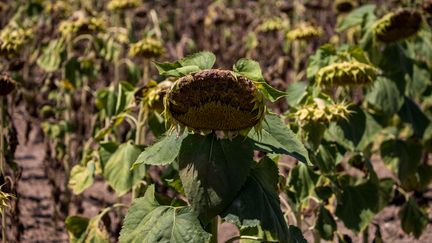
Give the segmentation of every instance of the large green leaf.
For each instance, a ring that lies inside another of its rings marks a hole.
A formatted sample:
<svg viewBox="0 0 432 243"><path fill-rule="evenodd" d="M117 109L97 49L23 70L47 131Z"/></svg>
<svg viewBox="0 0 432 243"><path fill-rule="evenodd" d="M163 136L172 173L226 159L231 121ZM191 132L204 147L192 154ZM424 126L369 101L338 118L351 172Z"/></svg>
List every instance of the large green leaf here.
<svg viewBox="0 0 432 243"><path fill-rule="evenodd" d="M212 68L215 62L216 58L214 54L210 52L200 52L188 56L180 60L171 63L167 62L168 63L163 63L153 62L158 70L160 75L167 76L181 77L186 75L190 73Z"/></svg>
<svg viewBox="0 0 432 243"><path fill-rule="evenodd" d="M161 242L180 243L188 242L193 243L201 243L208 242L211 236L210 234L203 230L195 212L189 207L183 207L161 206L157 201L154 195L155 190L154 186L150 186L142 198L135 199L132 205L127 212L120 234L119 242L124 243L130 243L134 242L145 243Z"/></svg>
<svg viewBox="0 0 432 243"><path fill-rule="evenodd" d="M315 190L315 186L318 180L319 175L315 173L311 168L304 164L299 163L292 169L289 178L288 182L288 186L295 192L295 196L297 197L297 201L302 202L306 202L308 198L314 194Z"/></svg>
<svg viewBox="0 0 432 243"><path fill-rule="evenodd" d="M363 150L374 141L375 137L381 130L381 126L376 122L372 116L365 112L359 107L356 106L352 108L353 112L350 116L348 120L343 120L336 123L331 123L329 130L325 133L325 137L327 140L334 141L346 148L352 150Z"/></svg>
<svg viewBox="0 0 432 243"><path fill-rule="evenodd" d="M342 193L338 200L336 210L336 214L344 223L346 227L357 232L363 231L369 224L372 220L375 214L379 208L379 186L371 181L367 181L357 185L347 185L342 188Z"/></svg>
<svg viewBox="0 0 432 243"><path fill-rule="evenodd" d="M315 224L315 230L317 230L321 237L322 238L329 241L333 240L334 234L334 233L337 229L336 221L334 219L332 215L324 206L320 206L318 217Z"/></svg>
<svg viewBox="0 0 432 243"><path fill-rule="evenodd" d="M285 125L280 117L276 115L267 115L264 120L262 126L262 131L258 133L251 131L248 137L252 139L256 149L264 152L280 154L284 154L292 156L302 162L306 163L310 163L307 151L303 145L293 132Z"/></svg>
<svg viewBox="0 0 432 243"><path fill-rule="evenodd" d="M213 133L206 136L196 135L190 135L183 140L179 155L179 163L180 177L184 187L186 195L194 210L200 214L200 218L203 222L207 222L222 211L225 207L229 205L245 182L250 170L250 165L253 160L253 146L243 137L237 137L231 141L227 139L218 139Z"/></svg>
<svg viewBox="0 0 432 243"><path fill-rule="evenodd" d="M391 167L398 175L398 177L403 184L409 177L417 172L417 167L420 165L422 157L422 148L421 144L411 141L406 142L401 140L393 139L389 139L382 143L380 149L381 157L385 163Z"/></svg>
<svg viewBox="0 0 432 243"><path fill-rule="evenodd" d="M142 151L142 148L131 143L132 142L126 142L128 143L121 144L115 152L114 152L106 163L103 169L103 176L107 181L109 185L113 188L119 197L127 192L137 183L145 176L145 167L140 167L133 171L129 171L132 165Z"/></svg>
<svg viewBox="0 0 432 243"><path fill-rule="evenodd" d="M367 94L366 99L369 104L373 106L374 109L383 114L389 116L399 111L404 102L404 97L400 93L398 88L395 83L391 80L383 77L379 77L375 82L373 87L372 87L370 92Z"/></svg>
<svg viewBox="0 0 432 243"><path fill-rule="evenodd" d="M242 189L238 195L221 215L225 220L234 224L241 228L251 228L260 229L265 231L256 236L267 237L260 240L267 240L273 236L279 239L279 242L289 242L289 235L287 225L284 219L283 214L280 208L279 198L275 188L277 187L278 169L274 161L266 157L255 165L251 173Z"/></svg>
<svg viewBox="0 0 432 243"><path fill-rule="evenodd" d="M72 168L70 178L68 184L68 186L72 189L75 194L79 194L92 185L94 181L95 165L94 161L89 161L86 166L80 165L76 165Z"/></svg>
<svg viewBox="0 0 432 243"><path fill-rule="evenodd" d="M368 4L363 6L362 6L352 11L339 22L336 28L337 31L339 32L355 26L361 25L365 25L365 20L368 19L373 20L375 17L374 13L376 6L372 4ZM373 19L370 18L373 17Z"/></svg>
<svg viewBox="0 0 432 243"><path fill-rule="evenodd" d="M292 106L297 106L302 98L306 95L306 90L308 86L308 83L306 82L297 82L289 85L287 89L287 94L286 98L289 105Z"/></svg>
<svg viewBox="0 0 432 243"><path fill-rule="evenodd" d="M101 217L98 215L93 218L89 219L78 216L70 216L66 218L65 224L69 234L70 242L73 243L109 243L109 235L104 225L100 224Z"/></svg>
<svg viewBox="0 0 432 243"><path fill-rule="evenodd" d="M242 58L235 63L233 67L233 71L241 75L246 77L251 80L255 81L259 88L262 92L266 98L273 102L277 100L282 97L287 95L287 93L278 90L269 85L264 79L259 63L253 60Z"/></svg>
<svg viewBox="0 0 432 243"><path fill-rule="evenodd" d="M183 139L187 136L187 132L180 135L174 132L169 133L159 141L152 145L144 149L144 150L138 157L134 163L131 169L135 169L139 167L143 164L154 165L166 165L172 163L178 155L180 150Z"/></svg>
<svg viewBox="0 0 432 243"><path fill-rule="evenodd" d="M64 56L65 47L65 43L63 39L53 39L55 40L51 40L47 47L44 48L42 55L38 58L37 63L43 69L48 72L53 72L58 70L59 69L63 59L65 55Z"/></svg>
<svg viewBox="0 0 432 243"><path fill-rule="evenodd" d="M411 98L405 97L405 101L402 107L398 113L402 121L406 122L411 124L415 133L418 138L422 138L425 131L430 122L426 115L423 112L420 108Z"/></svg>
<svg viewBox="0 0 432 243"><path fill-rule="evenodd" d="M413 234L417 238L419 238L429 222L426 212L420 208L413 197L410 197L408 201L404 204L399 213L399 217L401 221L401 226L404 231L408 234Z"/></svg>

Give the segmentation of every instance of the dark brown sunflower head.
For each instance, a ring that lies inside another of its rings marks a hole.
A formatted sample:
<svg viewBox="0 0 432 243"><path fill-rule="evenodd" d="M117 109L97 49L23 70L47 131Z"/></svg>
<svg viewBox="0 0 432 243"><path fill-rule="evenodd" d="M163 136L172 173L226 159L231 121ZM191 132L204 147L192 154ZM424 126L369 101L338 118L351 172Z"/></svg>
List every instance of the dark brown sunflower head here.
<svg viewBox="0 0 432 243"><path fill-rule="evenodd" d="M352 0L336 0L334 3L333 8L339 13L347 13L354 9L356 7L357 3L356 1Z"/></svg>
<svg viewBox="0 0 432 243"><path fill-rule="evenodd" d="M12 92L15 89L16 83L8 74L4 73L2 74L0 74L0 96L6 96Z"/></svg>
<svg viewBox="0 0 432 243"><path fill-rule="evenodd" d="M183 77L177 80L166 97L165 102L165 110L168 118L174 125L178 125L189 128L190 130L203 132L210 131L244 131L257 126L263 118L265 109L263 98L253 81L227 70L221 70L211 69L194 73Z"/></svg>
<svg viewBox="0 0 432 243"><path fill-rule="evenodd" d="M390 13L386 15L380 19L374 24L373 28L373 32L377 40L384 43L389 43L396 42L414 35L418 32L421 26L422 18L421 14L417 11L413 10L403 9L396 12Z"/></svg>

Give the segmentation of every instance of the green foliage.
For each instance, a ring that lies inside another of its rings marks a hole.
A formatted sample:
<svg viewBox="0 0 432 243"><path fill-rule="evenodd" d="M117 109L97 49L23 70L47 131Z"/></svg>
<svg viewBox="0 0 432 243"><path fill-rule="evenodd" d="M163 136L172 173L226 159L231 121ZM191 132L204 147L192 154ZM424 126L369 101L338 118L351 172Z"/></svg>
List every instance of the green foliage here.
<svg viewBox="0 0 432 243"><path fill-rule="evenodd" d="M189 207L180 207L164 206L159 203L155 197L155 190L154 186L150 186L142 198L135 199L126 216L120 234L119 242L170 242L177 243L189 242L194 243L207 242L210 238L210 234L203 230L195 212Z"/></svg>

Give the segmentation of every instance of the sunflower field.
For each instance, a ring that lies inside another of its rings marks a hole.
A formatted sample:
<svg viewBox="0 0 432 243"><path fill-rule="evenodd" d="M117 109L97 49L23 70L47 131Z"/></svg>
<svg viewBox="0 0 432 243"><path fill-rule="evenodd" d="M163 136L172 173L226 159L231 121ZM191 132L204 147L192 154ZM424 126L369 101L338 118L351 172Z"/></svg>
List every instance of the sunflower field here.
<svg viewBox="0 0 432 243"><path fill-rule="evenodd" d="M169 242L174 243L270 242L293 243L337 242L341 243L432 242L432 0L137 0L0 0L0 209L2 242L141 243Z"/></svg>

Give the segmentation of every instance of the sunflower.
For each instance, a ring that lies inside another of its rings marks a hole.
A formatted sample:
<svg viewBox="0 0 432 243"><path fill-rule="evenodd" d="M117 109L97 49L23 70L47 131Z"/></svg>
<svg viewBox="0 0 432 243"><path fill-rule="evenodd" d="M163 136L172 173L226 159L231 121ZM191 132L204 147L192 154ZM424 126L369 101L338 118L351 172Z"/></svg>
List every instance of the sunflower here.
<svg viewBox="0 0 432 243"><path fill-rule="evenodd" d="M390 13L375 22L373 26L373 32L376 39L381 42L385 43L389 43L396 42L414 35L418 32L421 26L422 18L420 12L413 10L403 9L398 11Z"/></svg>
<svg viewBox="0 0 432 243"><path fill-rule="evenodd" d="M112 11L121 10L132 9L137 7L140 5L140 1L138 0L112 0L108 3L107 8L107 9Z"/></svg>
<svg viewBox="0 0 432 243"><path fill-rule="evenodd" d="M339 63L335 63L322 68L317 72L315 79L317 84L321 86L331 87L332 86L356 86L367 85L372 84L379 72L379 70L371 65L352 60Z"/></svg>
<svg viewBox="0 0 432 243"><path fill-rule="evenodd" d="M175 127L187 128L192 131L196 131L204 134L213 131L234 132L247 133L252 127L259 128L260 124L264 117L265 109L264 98L261 92L253 81L245 77L228 70L209 69L201 71L179 78L165 97L165 113L169 122Z"/></svg>
<svg viewBox="0 0 432 243"><path fill-rule="evenodd" d="M308 40L322 36L323 32L321 27L316 27L308 24L304 24L304 25L290 31L286 34L286 36L289 41L300 40Z"/></svg>
<svg viewBox="0 0 432 243"><path fill-rule="evenodd" d="M357 2L353 0L336 0L333 5L334 10L338 12L339 13L347 13L349 12L357 6Z"/></svg>
<svg viewBox="0 0 432 243"><path fill-rule="evenodd" d="M130 45L129 56L133 57L138 56L144 57L147 58L155 58L160 56L164 54L166 51L162 44L159 40L149 37L147 37L137 42Z"/></svg>
<svg viewBox="0 0 432 243"><path fill-rule="evenodd" d="M6 96L12 92L15 88L16 86L16 82L6 73L4 73L0 75L0 96Z"/></svg>

